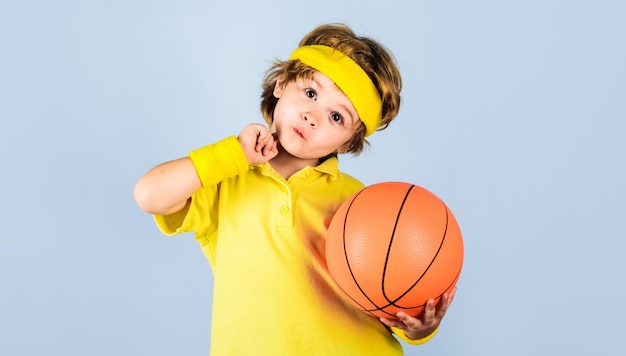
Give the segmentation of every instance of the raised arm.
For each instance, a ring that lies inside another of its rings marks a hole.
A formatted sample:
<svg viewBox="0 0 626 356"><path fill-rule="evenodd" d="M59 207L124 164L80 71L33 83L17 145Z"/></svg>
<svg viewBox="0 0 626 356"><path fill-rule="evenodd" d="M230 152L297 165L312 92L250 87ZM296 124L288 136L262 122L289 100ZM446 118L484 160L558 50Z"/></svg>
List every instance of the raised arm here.
<svg viewBox="0 0 626 356"><path fill-rule="evenodd" d="M235 160L247 168L247 164L256 164L266 162L277 155L277 142L266 126L259 124L250 124L244 128L234 143L241 154L241 159L237 160L231 158L239 156L231 151L236 149L231 145L221 149L207 147L196 150L190 153L196 158L185 157L163 163L151 169L137 182L134 191L134 197L140 208L151 214L166 215L179 211L185 207L193 193L202 187L203 182L208 185L215 184L239 169ZM235 168L215 170L215 167L233 166L234 163ZM212 163L208 169L208 162ZM230 150L230 154L225 150Z"/></svg>

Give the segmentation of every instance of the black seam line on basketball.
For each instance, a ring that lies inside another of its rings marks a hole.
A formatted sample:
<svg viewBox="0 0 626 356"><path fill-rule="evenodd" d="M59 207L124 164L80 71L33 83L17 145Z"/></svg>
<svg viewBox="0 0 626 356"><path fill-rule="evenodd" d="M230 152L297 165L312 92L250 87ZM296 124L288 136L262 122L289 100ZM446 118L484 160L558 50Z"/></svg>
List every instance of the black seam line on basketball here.
<svg viewBox="0 0 626 356"><path fill-rule="evenodd" d="M399 219L402 212L404 206L411 191L416 185L411 185L406 192L401 204L397 212L396 218L389 242L387 252L385 257L385 261L383 269L383 274L381 280L381 288L383 296L387 302L393 303L389 298L386 293L385 286L385 280L386 272L388 264L390 252L393 242Z"/></svg>
<svg viewBox="0 0 626 356"><path fill-rule="evenodd" d="M371 314L372 316L379 317L372 312L381 312L391 317L396 317L398 316L383 309L389 306L384 306L386 307L379 307L372 309L366 309L362 307L362 310L367 313Z"/></svg>
<svg viewBox="0 0 626 356"><path fill-rule="evenodd" d="M361 307L363 311L372 313L373 312L379 311L394 317L398 316L389 312L384 309L393 306L399 308L399 309L408 310L426 306L426 302L423 303L423 304L411 306L402 306L394 304L389 304L379 307L372 309L366 309L361 306ZM443 293L437 297L433 298L436 303L438 299L440 299Z"/></svg>
<svg viewBox="0 0 626 356"><path fill-rule="evenodd" d="M433 298L432 298L435 302L436 303L441 299L444 293L448 290L457 282L460 277L460 276L462 269L462 265L458 270L457 274L450 284L437 296ZM410 309L418 307L422 307L426 305L426 303L424 303L424 304L416 306L406 307L395 305L393 306L396 306L400 308Z"/></svg>
<svg viewBox="0 0 626 356"><path fill-rule="evenodd" d="M346 296L349 298L363 310L363 311L368 312L368 309L367 309L351 296L349 295L345 289L344 289L339 285L336 286L344 293L345 297ZM373 309L376 310L378 309Z"/></svg>
<svg viewBox="0 0 626 356"><path fill-rule="evenodd" d="M450 284L446 287L442 293L436 298L434 299L441 298L445 292L446 291L452 287L452 286L458 282L462 270L462 266L461 266L458 271L457 274Z"/></svg>
<svg viewBox="0 0 626 356"><path fill-rule="evenodd" d="M457 283L460 277L462 270L462 264L455 277L449 285L437 296L432 298L435 302L436 303L442 298L443 294L451 288L456 283ZM412 306L404 306L393 303L382 307L386 308L392 305L403 309L413 309L419 307L425 307L426 303L420 305ZM378 309L366 310L367 311L375 311L380 309L379 307Z"/></svg>
<svg viewBox="0 0 626 356"><path fill-rule="evenodd" d="M386 308L392 305L404 309L412 309L420 307L426 307L426 301L424 304L412 306L403 306L395 304L391 304L373 309L364 309L362 305L361 307L364 311L368 312L381 311L390 315L392 315L381 308ZM442 297L445 292L451 288L454 284L458 282L460 275L462 271L462 265L458 271L455 277L449 285L437 296L432 299L437 303Z"/></svg>
<svg viewBox="0 0 626 356"><path fill-rule="evenodd" d="M393 301L389 300L389 305L383 307L387 307L391 305L403 308L410 308L412 307L407 307L395 304L396 302L402 298L412 290L426 274L431 267L434 262L439 254L445 241L447 235L447 231L449 223L449 216L448 211L449 213L448 207L442 201L442 204L444 207L446 219L445 228L441 240L441 242L435 254L431 260L428 266L424 271L420 277L415 281L415 283Z"/></svg>
<svg viewBox="0 0 626 356"><path fill-rule="evenodd" d="M361 292L364 297L374 306L378 307L378 305L372 301L362 288L356 278L350 266L350 262L348 256L346 246L346 230L347 222L350 210L352 206L362 192L369 188L367 187L356 193L356 194L350 203L347 209L346 213L344 217L343 232L342 231L343 246L345 261L351 276L355 284ZM361 308L365 309L362 305ZM351 299L355 299L351 297ZM360 303L356 303L360 305Z"/></svg>

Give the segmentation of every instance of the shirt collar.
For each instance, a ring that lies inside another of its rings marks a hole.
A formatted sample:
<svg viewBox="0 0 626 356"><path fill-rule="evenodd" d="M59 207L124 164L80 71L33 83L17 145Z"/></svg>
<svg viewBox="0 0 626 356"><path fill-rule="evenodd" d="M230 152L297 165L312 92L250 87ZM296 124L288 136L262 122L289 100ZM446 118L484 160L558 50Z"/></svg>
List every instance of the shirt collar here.
<svg viewBox="0 0 626 356"><path fill-rule="evenodd" d="M322 173L324 173L330 175L333 180L337 178L338 172L338 161L337 157L329 157L323 162L317 166L311 168Z"/></svg>
<svg viewBox="0 0 626 356"><path fill-rule="evenodd" d="M323 162L317 166L305 168L305 170L308 169L314 170L322 174L328 174L334 181L337 177L339 172L338 167L338 161L337 157L329 157ZM262 164L251 165L251 167L259 167L264 174L272 174L269 172L275 172L269 163L270 162L266 162Z"/></svg>

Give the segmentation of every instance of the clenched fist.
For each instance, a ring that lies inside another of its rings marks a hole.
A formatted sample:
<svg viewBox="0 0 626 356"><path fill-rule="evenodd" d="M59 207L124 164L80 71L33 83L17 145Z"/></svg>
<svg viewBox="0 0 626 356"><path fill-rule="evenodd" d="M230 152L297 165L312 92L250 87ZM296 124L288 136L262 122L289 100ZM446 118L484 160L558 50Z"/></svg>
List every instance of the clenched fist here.
<svg viewBox="0 0 626 356"><path fill-rule="evenodd" d="M268 161L275 157L278 153L276 137L269 131L267 127L261 124L250 124L243 129L237 138L248 160L248 164L260 164Z"/></svg>

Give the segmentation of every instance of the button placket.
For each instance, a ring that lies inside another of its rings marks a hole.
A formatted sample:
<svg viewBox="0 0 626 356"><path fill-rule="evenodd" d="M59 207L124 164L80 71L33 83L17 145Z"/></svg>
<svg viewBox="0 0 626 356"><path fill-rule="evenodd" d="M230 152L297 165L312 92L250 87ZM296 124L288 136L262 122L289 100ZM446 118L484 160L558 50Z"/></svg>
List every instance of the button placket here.
<svg viewBox="0 0 626 356"><path fill-rule="evenodd" d="M281 190L283 193L283 197L282 202L278 203L279 221L279 228L284 229L292 229L293 220L292 217L292 199L291 195L292 193L287 182L281 182Z"/></svg>

